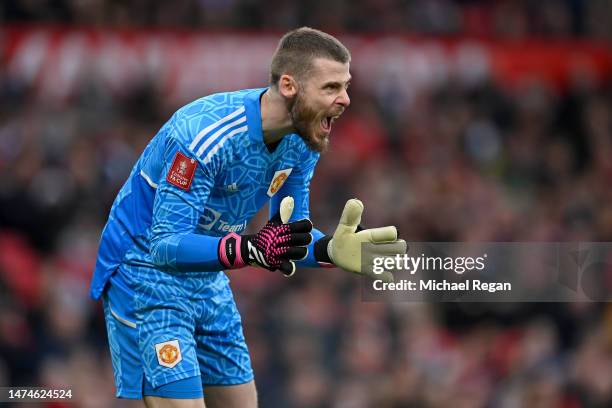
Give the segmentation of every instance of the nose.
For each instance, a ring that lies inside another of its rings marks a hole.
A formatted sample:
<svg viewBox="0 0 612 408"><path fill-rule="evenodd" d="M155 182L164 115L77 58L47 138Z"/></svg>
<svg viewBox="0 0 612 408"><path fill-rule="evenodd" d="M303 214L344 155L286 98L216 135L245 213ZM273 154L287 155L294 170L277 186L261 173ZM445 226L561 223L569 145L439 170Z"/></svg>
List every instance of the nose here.
<svg viewBox="0 0 612 408"><path fill-rule="evenodd" d="M345 108L347 108L350 104L350 98L346 89L344 89L341 93L336 100L336 102Z"/></svg>

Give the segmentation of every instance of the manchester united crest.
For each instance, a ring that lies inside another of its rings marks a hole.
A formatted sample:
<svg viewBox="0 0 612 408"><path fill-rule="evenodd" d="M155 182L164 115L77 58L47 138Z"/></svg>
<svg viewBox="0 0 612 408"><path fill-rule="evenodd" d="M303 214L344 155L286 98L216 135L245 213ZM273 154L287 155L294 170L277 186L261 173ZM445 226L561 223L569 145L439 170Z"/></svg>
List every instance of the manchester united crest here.
<svg viewBox="0 0 612 408"><path fill-rule="evenodd" d="M293 168L288 168L290 169L285 169L276 171L270 184L269 188L267 192L268 196L271 197L278 192L285 182L291 173Z"/></svg>
<svg viewBox="0 0 612 408"><path fill-rule="evenodd" d="M156 353L159 364L164 367L173 368L182 360L182 356L178 340L172 340L164 342L155 344Z"/></svg>

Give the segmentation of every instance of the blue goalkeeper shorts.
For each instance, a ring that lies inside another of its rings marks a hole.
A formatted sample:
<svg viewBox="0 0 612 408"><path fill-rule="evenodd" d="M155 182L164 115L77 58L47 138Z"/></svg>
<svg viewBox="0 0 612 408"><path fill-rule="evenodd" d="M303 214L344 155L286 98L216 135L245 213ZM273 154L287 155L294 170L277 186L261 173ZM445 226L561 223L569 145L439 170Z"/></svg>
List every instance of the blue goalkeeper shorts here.
<svg viewBox="0 0 612 408"><path fill-rule="evenodd" d="M145 267L121 266L108 283L103 299L105 317L117 393L117 397L139 399L146 395L170 398L200 398L208 385L233 385L247 383L253 379L253 372L242 329L241 319L235 304L227 276L222 272L172 274Z"/></svg>

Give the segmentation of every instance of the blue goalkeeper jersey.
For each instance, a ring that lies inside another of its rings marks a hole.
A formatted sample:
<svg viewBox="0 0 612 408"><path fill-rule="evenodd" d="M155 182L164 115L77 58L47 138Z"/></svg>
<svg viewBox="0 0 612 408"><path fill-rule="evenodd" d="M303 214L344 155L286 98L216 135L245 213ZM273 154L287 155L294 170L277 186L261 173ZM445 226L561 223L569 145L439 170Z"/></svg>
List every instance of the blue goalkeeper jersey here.
<svg viewBox="0 0 612 408"><path fill-rule="evenodd" d="M199 99L179 109L151 140L134 166L129 177L118 194L111 209L108 221L103 230L90 292L93 299L99 299L109 279L121 264L149 267L166 272L181 273L222 270L217 254L220 237L232 232L241 233L249 221L265 203L270 202L270 214L277 213L282 198L291 194L295 200L295 208L291 220L309 218L309 186L319 155L308 148L298 134L285 135L272 152L264 143L261 123L260 98L266 88L215 94ZM311 243L308 257L299 264L306 266L317 266ZM313 230L313 243L324 234Z"/></svg>

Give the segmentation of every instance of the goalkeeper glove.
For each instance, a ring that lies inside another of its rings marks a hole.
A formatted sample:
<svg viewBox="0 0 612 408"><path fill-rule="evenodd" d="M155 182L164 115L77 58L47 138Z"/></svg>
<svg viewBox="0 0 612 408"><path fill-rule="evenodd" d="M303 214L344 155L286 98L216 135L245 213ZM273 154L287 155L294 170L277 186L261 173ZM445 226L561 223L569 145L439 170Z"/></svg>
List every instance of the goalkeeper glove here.
<svg viewBox="0 0 612 408"><path fill-rule="evenodd" d="M251 235L239 235L235 233L230 233L221 239L218 252L221 263L226 269L235 269L250 265L262 267L272 271L279 270L286 276L291 276L295 271L296 267L294 261L304 259L307 255L307 245L311 243L312 239L311 231L313 227L311 221L307 219L287 223L293 211L294 203L292 197L286 197L281 201L280 210L258 233Z"/></svg>
<svg viewBox="0 0 612 408"><path fill-rule="evenodd" d="M388 282L393 281L393 276L390 272L386 271L381 274L373 274L373 268L374 258L381 257L392 257L398 254L406 254L407 246L405 241L397 238L397 229L393 226L360 230L359 225L364 207L362 201L355 199L347 200L338 225L331 240L327 243L327 253L333 264L347 271L359 274L366 274L370 277ZM365 255L362 263L362 243L370 243L366 248L372 251Z"/></svg>

